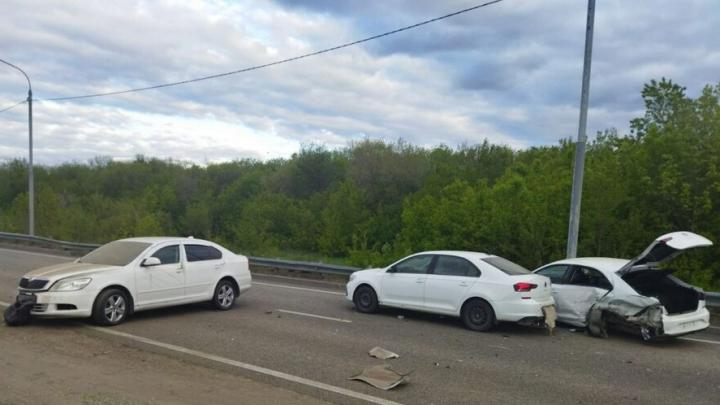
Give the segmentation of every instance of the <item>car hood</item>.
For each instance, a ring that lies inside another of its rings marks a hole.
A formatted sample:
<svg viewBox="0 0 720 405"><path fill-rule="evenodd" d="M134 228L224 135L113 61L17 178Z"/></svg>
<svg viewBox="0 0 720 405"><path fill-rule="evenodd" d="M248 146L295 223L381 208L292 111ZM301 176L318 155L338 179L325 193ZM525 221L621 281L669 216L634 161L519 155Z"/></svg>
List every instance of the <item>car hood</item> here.
<svg viewBox="0 0 720 405"><path fill-rule="evenodd" d="M656 239L639 255L631 260L616 273L622 276L634 271L656 268L661 264L672 260L687 250L694 248L711 246L714 244L709 239L691 232L682 231L670 233L661 236Z"/></svg>
<svg viewBox="0 0 720 405"><path fill-rule="evenodd" d="M49 266L36 269L26 273L23 277L27 278L46 279L53 281L72 276L79 276L120 268L117 266L110 266L101 264L83 263L69 262Z"/></svg>

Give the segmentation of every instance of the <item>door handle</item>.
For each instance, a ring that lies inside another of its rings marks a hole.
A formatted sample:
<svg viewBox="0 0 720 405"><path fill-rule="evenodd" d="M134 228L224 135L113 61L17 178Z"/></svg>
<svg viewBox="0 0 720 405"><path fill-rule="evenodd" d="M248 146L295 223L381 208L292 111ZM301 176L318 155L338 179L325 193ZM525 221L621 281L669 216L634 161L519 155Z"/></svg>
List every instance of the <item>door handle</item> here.
<svg viewBox="0 0 720 405"><path fill-rule="evenodd" d="M469 286L470 285L466 282L460 282L459 284L460 286L465 287Z"/></svg>
<svg viewBox="0 0 720 405"><path fill-rule="evenodd" d="M218 263L220 264L215 264L214 267L215 269L219 269L224 266L225 263Z"/></svg>
<svg viewBox="0 0 720 405"><path fill-rule="evenodd" d="M416 283L424 283L424 280L422 279L416 279Z"/></svg>

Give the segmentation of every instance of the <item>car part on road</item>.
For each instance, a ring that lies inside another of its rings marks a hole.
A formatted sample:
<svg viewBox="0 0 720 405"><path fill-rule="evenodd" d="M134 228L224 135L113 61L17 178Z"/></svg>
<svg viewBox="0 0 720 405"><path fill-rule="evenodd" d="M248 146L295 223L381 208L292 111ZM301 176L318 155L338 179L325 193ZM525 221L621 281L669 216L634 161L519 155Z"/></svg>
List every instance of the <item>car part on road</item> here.
<svg viewBox="0 0 720 405"><path fill-rule="evenodd" d="M351 380L360 380L377 388L385 390L389 390L407 381L407 376L412 373L401 374L393 370L387 365L381 365L371 366L364 369L361 373L349 378Z"/></svg>
<svg viewBox="0 0 720 405"><path fill-rule="evenodd" d="M234 286L230 281L226 279L221 279L218 283L215 290L212 302L216 309L224 311L232 308L235 302L236 296Z"/></svg>
<svg viewBox="0 0 720 405"><path fill-rule="evenodd" d="M461 318L465 326L469 329L476 331L489 331L495 324L495 315L492 307L487 301L480 299L472 299L463 305L461 313Z"/></svg>
<svg viewBox="0 0 720 405"><path fill-rule="evenodd" d="M376 358L383 360L398 358L399 358L399 355L380 347L375 347L369 351L369 355Z"/></svg>
<svg viewBox="0 0 720 405"><path fill-rule="evenodd" d="M9 306L4 312L4 321L9 326L21 326L30 323L31 319L31 311L36 302L36 297L33 295L18 295L15 303Z"/></svg>
<svg viewBox="0 0 720 405"><path fill-rule="evenodd" d="M104 326L113 326L122 323L126 318L130 310L128 297L122 290L111 288L104 291L97 297L93 306L92 318L98 324Z"/></svg>
<svg viewBox="0 0 720 405"><path fill-rule="evenodd" d="M354 304L356 308L359 312L366 313L372 313L377 311L378 307L378 301L377 296L373 288L366 285L362 285L357 288L354 294L353 299Z"/></svg>

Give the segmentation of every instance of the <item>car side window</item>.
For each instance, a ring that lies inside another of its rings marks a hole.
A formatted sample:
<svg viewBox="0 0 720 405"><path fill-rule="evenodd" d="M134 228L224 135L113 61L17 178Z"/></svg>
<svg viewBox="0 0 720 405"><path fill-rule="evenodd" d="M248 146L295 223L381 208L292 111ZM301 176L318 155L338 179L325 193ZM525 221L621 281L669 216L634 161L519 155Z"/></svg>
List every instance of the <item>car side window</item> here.
<svg viewBox="0 0 720 405"><path fill-rule="evenodd" d="M464 258L451 256L439 255L432 274L439 275L467 277L480 277L480 271L474 265Z"/></svg>
<svg viewBox="0 0 720 405"><path fill-rule="evenodd" d="M612 290L612 286L605 276L600 272L598 270L586 267L578 267L573 268L572 272L568 281L568 284L600 288L608 290Z"/></svg>
<svg viewBox="0 0 720 405"><path fill-rule="evenodd" d="M217 260L222 258L222 253L217 249L211 246L190 244L185 244L184 247L187 261L192 262L212 260Z"/></svg>
<svg viewBox="0 0 720 405"><path fill-rule="evenodd" d="M172 264L179 263L180 259L179 250L179 245L174 245L170 246L167 246L160 249L155 252L152 256L158 258L162 264Z"/></svg>
<svg viewBox="0 0 720 405"><path fill-rule="evenodd" d="M422 255L420 256L415 256L405 260L397 264L393 267L396 273L419 274L423 274L427 273L428 268L432 261L433 257L432 255Z"/></svg>
<svg viewBox="0 0 720 405"><path fill-rule="evenodd" d="M549 278L553 284L564 284L565 276L570 266L568 265L553 265L555 266L550 266L543 269L536 273L545 276Z"/></svg>

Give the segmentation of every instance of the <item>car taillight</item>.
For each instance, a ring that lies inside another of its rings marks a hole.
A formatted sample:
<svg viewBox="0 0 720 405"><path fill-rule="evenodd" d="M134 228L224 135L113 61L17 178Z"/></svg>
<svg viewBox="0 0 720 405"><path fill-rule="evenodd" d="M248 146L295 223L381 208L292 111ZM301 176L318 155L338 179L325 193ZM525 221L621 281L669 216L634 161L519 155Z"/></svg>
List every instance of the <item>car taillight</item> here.
<svg viewBox="0 0 720 405"><path fill-rule="evenodd" d="M533 289L537 287L537 285L532 283L524 282L519 282L513 285L514 289L517 292L528 292Z"/></svg>

